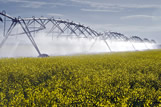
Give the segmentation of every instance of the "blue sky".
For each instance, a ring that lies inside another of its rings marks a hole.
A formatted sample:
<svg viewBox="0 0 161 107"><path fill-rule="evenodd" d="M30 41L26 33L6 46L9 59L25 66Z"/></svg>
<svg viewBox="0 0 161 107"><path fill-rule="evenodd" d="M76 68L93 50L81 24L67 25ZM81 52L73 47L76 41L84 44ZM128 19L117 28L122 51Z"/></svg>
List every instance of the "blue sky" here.
<svg viewBox="0 0 161 107"><path fill-rule="evenodd" d="M13 16L32 17L33 15L37 17L43 16L46 17L50 17L55 16L53 17L64 19L64 20L68 19L72 21L80 23L91 27L96 30L100 32L105 31L114 31L122 33L126 35L127 36L131 36L135 35L139 36L143 38L146 37L151 39L155 39L158 43L161 43L161 0L0 0L0 10L6 10L7 13Z"/></svg>

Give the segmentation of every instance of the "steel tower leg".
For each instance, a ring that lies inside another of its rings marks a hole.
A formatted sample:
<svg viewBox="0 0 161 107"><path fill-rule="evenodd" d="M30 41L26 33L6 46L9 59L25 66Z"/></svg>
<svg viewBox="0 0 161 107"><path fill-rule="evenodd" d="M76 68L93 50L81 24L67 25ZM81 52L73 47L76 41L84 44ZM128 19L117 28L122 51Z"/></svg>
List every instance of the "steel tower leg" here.
<svg viewBox="0 0 161 107"><path fill-rule="evenodd" d="M31 31L30 33L29 29L24 20L21 21L23 22L22 24L19 20L19 23L26 34L29 39L36 50L38 53L40 57L41 55L41 53L35 41L32 36Z"/></svg>
<svg viewBox="0 0 161 107"><path fill-rule="evenodd" d="M105 39L103 39L107 46L110 51L111 53L112 51L109 45Z"/></svg>
<svg viewBox="0 0 161 107"><path fill-rule="evenodd" d="M16 26L17 22L12 22L12 23L8 30L6 34L5 33L4 31L4 36L3 34L4 38L0 44L0 48L1 48L8 38L11 32L15 26ZM3 30L5 31L5 29Z"/></svg>
<svg viewBox="0 0 161 107"><path fill-rule="evenodd" d="M95 44L97 40L97 37L94 42L89 49L90 51L92 49Z"/></svg>
<svg viewBox="0 0 161 107"><path fill-rule="evenodd" d="M4 29L3 28L4 32L3 30L3 36L5 36L6 28L6 17L4 17L4 27L3 25Z"/></svg>
<svg viewBox="0 0 161 107"><path fill-rule="evenodd" d="M146 48L149 49L145 42L143 42Z"/></svg>
<svg viewBox="0 0 161 107"><path fill-rule="evenodd" d="M133 43L130 41L131 44L134 50L136 51L136 49Z"/></svg>

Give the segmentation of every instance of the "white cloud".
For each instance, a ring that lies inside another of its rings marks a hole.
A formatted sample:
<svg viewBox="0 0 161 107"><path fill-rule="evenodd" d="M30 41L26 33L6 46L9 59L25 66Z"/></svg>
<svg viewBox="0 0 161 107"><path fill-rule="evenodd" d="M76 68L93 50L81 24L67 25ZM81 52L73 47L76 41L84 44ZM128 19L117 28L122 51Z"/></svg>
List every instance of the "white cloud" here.
<svg viewBox="0 0 161 107"><path fill-rule="evenodd" d="M155 25L151 26L141 26L133 25L119 24L88 24L89 26L93 26L91 27L98 31L114 31L124 33L128 32L129 33L149 33L156 32L160 32L160 30L161 26L159 25L153 26Z"/></svg>
<svg viewBox="0 0 161 107"><path fill-rule="evenodd" d="M124 16L119 19L125 20L130 19L146 19L157 20L161 19L161 17L160 16L156 16L144 15L131 15L127 16Z"/></svg>
<svg viewBox="0 0 161 107"><path fill-rule="evenodd" d="M0 0L0 1L5 3L10 2L21 2L25 0Z"/></svg>
<svg viewBox="0 0 161 107"><path fill-rule="evenodd" d="M128 8L136 8L140 9L138 8L142 9L146 8L144 9L153 8L161 8L161 5L158 5L154 4L156 5L153 4L149 5L151 4L140 5L136 4L133 4L129 5L122 5L123 7Z"/></svg>
<svg viewBox="0 0 161 107"><path fill-rule="evenodd" d="M161 8L161 5L157 4L126 4L128 3L121 4L121 2L119 3L113 4L106 2L103 3L99 2L92 1L88 0L70 0L70 1L82 4L87 5L94 8L105 9L110 9L108 8L112 9L116 9L120 10L128 8L139 9L146 9L151 8L149 9L153 8L158 9L156 8Z"/></svg>
<svg viewBox="0 0 161 107"><path fill-rule="evenodd" d="M64 15L63 14L53 13L49 13L46 15L51 16L63 17Z"/></svg>
<svg viewBox="0 0 161 107"><path fill-rule="evenodd" d="M136 35L142 38L144 37L145 38L150 38L156 40L157 40L158 43L161 43L161 39L160 34L159 36L157 32L160 32L161 25L144 26L131 25L121 24L120 24L86 24L93 27L92 28L96 30L97 31L101 32L108 31L106 32L110 31L119 32L123 34L128 37L134 36Z"/></svg>
<svg viewBox="0 0 161 107"><path fill-rule="evenodd" d="M103 9L81 9L81 11L94 12L120 12L116 10Z"/></svg>
<svg viewBox="0 0 161 107"><path fill-rule="evenodd" d="M22 3L20 6L20 7L31 8L39 8L46 5L53 7L58 6L68 6L66 4L57 2L58 3L53 2L49 2L45 1L47 2L43 1L45 2L39 1L25 0L7 0L3 1L5 0L0 0L2 2L7 3L11 2Z"/></svg>
<svg viewBox="0 0 161 107"><path fill-rule="evenodd" d="M47 5L47 3L43 2L35 2L23 1L24 4L21 5L21 7L30 8L39 8L45 5Z"/></svg>
<svg viewBox="0 0 161 107"><path fill-rule="evenodd" d="M161 8L161 5L159 4L134 4L122 3L122 5L120 1L120 3L117 3L113 4L107 1L103 2L98 1L96 2L97 1L87 0L67 0L65 1L69 1L81 4L87 5L93 8L102 9L116 9L120 10L128 8L142 9L146 8L145 9L151 8L149 9L154 8ZM57 2L58 3L46 1L41 1L25 0L0 0L0 2L4 2L6 3L11 2L24 3L23 6L24 7L28 7L35 8L40 7L44 5L52 5L61 6L59 5L63 6L67 6L71 4L66 5L68 4ZM36 6L37 5L39 6Z"/></svg>
<svg viewBox="0 0 161 107"><path fill-rule="evenodd" d="M161 5L157 4L132 4L122 3L122 5L120 1L120 3L117 3L113 4L107 1L106 1L103 3L99 1L95 2L97 1L87 0L67 0L65 1L70 1L76 3L87 5L91 7L92 8L96 8L100 10L100 11L97 12L105 11L105 9L110 9L112 11L112 9L114 9L113 11L118 11L119 9L119 11L123 9L132 8L137 9L141 9L156 8L154 9L159 8L161 8ZM72 4L66 4L63 2L64 3L56 2L58 3L46 1L41 1L25 0L0 0L2 2L6 3L11 2L22 3L24 4L20 7L36 8L42 7L42 6L46 5L61 6L69 6ZM71 5L74 6L76 5Z"/></svg>

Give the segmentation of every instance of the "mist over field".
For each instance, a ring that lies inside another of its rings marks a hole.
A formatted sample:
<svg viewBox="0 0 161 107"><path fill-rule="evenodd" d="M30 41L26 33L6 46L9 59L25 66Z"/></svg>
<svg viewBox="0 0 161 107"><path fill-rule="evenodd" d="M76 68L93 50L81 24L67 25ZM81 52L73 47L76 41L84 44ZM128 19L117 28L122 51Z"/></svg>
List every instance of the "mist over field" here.
<svg viewBox="0 0 161 107"><path fill-rule="evenodd" d="M44 53L49 55L50 56L72 55L79 54L91 54L102 53L106 53L110 52L110 51L105 42L103 41L105 40L101 40L98 38L94 39L82 38L78 38L75 36L71 37L63 36L57 38L55 35L53 37L41 32L42 33L38 33L34 38L41 53L44 54ZM37 51L35 49L32 44L29 40L26 35L23 35L19 36L9 37L4 45L0 49L0 57L37 57L38 55ZM106 40L110 47L112 52L128 51L145 50L149 49L153 49L157 48L152 44L148 43L137 43L118 41L112 41ZM0 39L2 41L3 36Z"/></svg>

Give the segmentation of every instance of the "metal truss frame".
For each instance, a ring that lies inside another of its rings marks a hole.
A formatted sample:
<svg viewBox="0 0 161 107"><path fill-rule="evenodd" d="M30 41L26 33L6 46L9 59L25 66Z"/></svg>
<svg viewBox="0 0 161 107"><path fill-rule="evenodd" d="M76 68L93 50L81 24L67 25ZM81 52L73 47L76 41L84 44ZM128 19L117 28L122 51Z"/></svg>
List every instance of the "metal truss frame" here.
<svg viewBox="0 0 161 107"><path fill-rule="evenodd" d="M57 33L57 37L59 37L64 34L67 33L68 35L68 37L74 36L78 38L86 38L98 40L96 39L98 38L104 41L110 51L111 53L112 51L107 41L108 40L127 41L129 41L132 45L134 49L136 50L133 44L132 43L132 41L138 41L143 43L146 45L144 42L155 43L157 43L153 40L151 40L151 41L146 38L144 40L139 37L135 36L133 36L129 38L122 34L117 32L109 32L99 33L89 27L87 27L81 24L75 23L72 21L67 20L67 21L59 19L51 18L46 18L42 17L38 18L33 17L31 18L27 18L15 17L9 16L5 11L1 11L3 12L0 12L0 20L3 24L3 39L0 43L0 47L2 47L5 42L8 38L9 36L22 35L26 35L29 39L34 47L38 53L40 57L45 57L49 55L43 54L41 53L34 39L34 35L38 32L47 29L48 24L52 25L52 26L48 32L47 31L48 35L50 34ZM22 28L22 32L21 32L17 34L13 34L11 33L15 26L19 26L18 25ZM7 23L11 22L10 23L10 24ZM8 28L6 27L9 26Z"/></svg>

